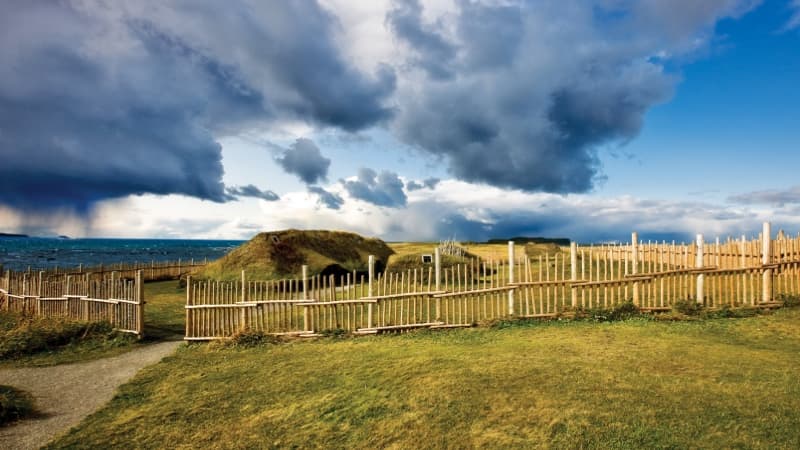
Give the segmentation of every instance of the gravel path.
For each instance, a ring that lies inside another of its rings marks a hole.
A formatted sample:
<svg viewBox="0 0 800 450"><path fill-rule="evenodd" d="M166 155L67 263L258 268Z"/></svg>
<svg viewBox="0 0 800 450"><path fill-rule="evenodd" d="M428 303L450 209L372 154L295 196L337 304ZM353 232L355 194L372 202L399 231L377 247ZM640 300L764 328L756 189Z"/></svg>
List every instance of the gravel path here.
<svg viewBox="0 0 800 450"><path fill-rule="evenodd" d="M0 449L37 449L77 424L84 418L111 400L118 386L130 380L140 369L157 362L174 352L180 343L172 341L149 345L118 356L87 362L39 368L0 369L0 384L10 385L28 391L34 396L37 408L43 417L21 421L10 427L0 428Z"/></svg>

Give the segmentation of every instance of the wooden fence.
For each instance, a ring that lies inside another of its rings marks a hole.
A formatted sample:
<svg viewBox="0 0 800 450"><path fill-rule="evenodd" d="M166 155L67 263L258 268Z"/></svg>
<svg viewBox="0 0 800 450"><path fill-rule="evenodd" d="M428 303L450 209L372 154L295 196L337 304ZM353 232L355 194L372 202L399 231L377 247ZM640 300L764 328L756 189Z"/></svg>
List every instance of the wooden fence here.
<svg viewBox="0 0 800 450"><path fill-rule="evenodd" d="M87 321L109 321L117 331L133 333L141 337L143 333L144 300L143 287L143 270L138 270L131 279L114 272L107 276L85 273L81 275L47 275L42 271L34 277L26 273L13 273L8 270L0 280L0 308L7 311L14 311L41 317L59 317Z"/></svg>
<svg viewBox="0 0 800 450"><path fill-rule="evenodd" d="M770 239L769 223L758 238L731 240L707 244L699 234L695 243L641 243L633 232L631 244L580 246L573 243L567 251L533 257L517 255L513 242L509 242L509 257L502 261L472 261L446 268L442 267L438 248L431 266L403 272L374 274L374 259L370 258L369 272L366 276L355 273L340 277L307 277L305 266L300 277L291 280L250 281L243 272L241 282L187 281L186 340L203 340L225 338L243 330L310 336L329 330L340 330L360 334L415 328L461 327L508 317L553 317L570 309L609 308L630 300L644 311L670 310L678 300L697 302L709 308L729 307L775 307L781 295L800 295L800 237L790 238L779 232L777 239Z"/></svg>
<svg viewBox="0 0 800 450"><path fill-rule="evenodd" d="M179 259L175 261L118 263L110 264L100 264L96 266L85 266L81 264L77 267L63 268L58 267L37 269L30 267L18 273L34 277L41 273L46 277L65 275L83 275L87 274L104 275L116 273L123 278L135 278L137 272L142 271L144 282L172 279L176 279L199 268L204 266L208 263L205 259L201 262L195 262L193 258L188 261Z"/></svg>

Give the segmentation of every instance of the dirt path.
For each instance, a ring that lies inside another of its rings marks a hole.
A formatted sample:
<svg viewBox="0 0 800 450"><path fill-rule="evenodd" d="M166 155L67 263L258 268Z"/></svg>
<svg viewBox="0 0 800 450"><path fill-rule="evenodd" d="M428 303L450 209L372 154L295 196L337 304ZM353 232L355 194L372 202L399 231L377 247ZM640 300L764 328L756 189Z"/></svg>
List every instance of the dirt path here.
<svg viewBox="0 0 800 450"><path fill-rule="evenodd" d="M174 351L180 343L172 341L149 345L118 356L88 362L39 368L0 369L0 384L10 385L30 392L35 398L37 408L43 417L22 421L15 425L0 429L0 449L34 449L39 448L77 424L85 417L96 410L111 399L118 386L129 380L143 367L157 362Z"/></svg>

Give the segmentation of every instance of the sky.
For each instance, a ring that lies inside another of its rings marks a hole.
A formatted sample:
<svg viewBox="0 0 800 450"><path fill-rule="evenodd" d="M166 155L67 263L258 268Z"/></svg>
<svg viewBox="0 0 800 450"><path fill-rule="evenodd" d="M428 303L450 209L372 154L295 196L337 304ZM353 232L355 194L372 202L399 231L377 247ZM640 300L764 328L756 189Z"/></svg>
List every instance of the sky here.
<svg viewBox="0 0 800 450"><path fill-rule="evenodd" d="M790 233L800 232L800 88L800 0L538 0L418 0L170 1L109 2L96 0L10 1L0 3L0 232L81 237L248 239L258 232L286 228L346 230L394 241L469 240L523 236L565 237L584 242L625 241L633 230L644 240L690 240L698 232L709 238L758 234L764 220Z"/></svg>

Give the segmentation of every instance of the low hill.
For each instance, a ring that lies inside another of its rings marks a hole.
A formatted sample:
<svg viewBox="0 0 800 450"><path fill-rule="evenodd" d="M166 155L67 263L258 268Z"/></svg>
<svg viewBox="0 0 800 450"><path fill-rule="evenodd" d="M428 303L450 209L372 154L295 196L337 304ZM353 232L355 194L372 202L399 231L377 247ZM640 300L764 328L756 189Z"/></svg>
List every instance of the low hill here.
<svg viewBox="0 0 800 450"><path fill-rule="evenodd" d="M375 255L377 271L382 271L393 251L380 239L366 238L354 233L322 230L290 230L263 232L235 249L222 258L207 265L205 269L196 274L197 277L224 280L238 279L244 269L249 279L269 279L295 277L300 275L302 265L307 264L309 268L309 276L320 274L338 274L355 271L366 272L368 268L368 255Z"/></svg>

